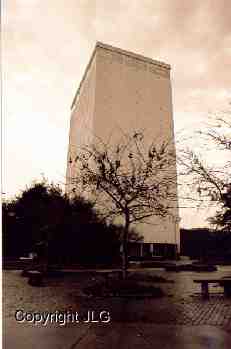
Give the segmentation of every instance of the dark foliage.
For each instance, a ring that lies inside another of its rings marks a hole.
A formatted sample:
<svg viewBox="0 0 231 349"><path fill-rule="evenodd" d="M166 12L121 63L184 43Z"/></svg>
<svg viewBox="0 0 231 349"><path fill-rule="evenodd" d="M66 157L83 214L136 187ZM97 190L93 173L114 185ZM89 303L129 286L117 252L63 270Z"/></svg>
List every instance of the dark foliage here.
<svg viewBox="0 0 231 349"><path fill-rule="evenodd" d="M195 229L180 229L181 247L181 254L184 255L189 256L194 259L212 259L218 257L225 259L231 259L231 235L227 232L217 231L205 228Z"/></svg>
<svg viewBox="0 0 231 349"><path fill-rule="evenodd" d="M3 258L9 257L16 258L27 254L32 251L37 252L39 256L43 256L46 247L46 252L50 263L66 265L74 264L78 263L88 265L93 265L97 263L109 263L118 262L119 258L119 251L121 236L121 227L111 224L109 225L101 221L94 208L92 203L81 197L77 197L71 200L65 195L62 192L58 186L44 182L34 184L13 200L3 203ZM137 233L133 232L131 238L138 238Z"/></svg>
<svg viewBox="0 0 231 349"><path fill-rule="evenodd" d="M231 230L231 185L227 186L226 191L222 193L220 198L221 210L217 211L215 216L210 218L209 221L212 225L219 227L223 232L230 232Z"/></svg>

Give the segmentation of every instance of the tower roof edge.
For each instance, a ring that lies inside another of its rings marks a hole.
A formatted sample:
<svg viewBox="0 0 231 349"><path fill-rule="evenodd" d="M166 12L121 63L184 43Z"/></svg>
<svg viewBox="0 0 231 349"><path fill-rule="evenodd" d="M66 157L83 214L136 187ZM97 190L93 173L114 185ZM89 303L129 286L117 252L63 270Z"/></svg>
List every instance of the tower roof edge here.
<svg viewBox="0 0 231 349"><path fill-rule="evenodd" d="M96 53L98 49L102 49L120 54L143 62L146 63L152 64L159 67L163 69L170 70L171 66L170 65L160 61L154 60L148 57L122 49L118 48L114 46L97 41L94 48L89 61L86 67L82 78L71 105L71 110L74 106L77 98L80 92L80 90L84 81L88 71L91 65Z"/></svg>

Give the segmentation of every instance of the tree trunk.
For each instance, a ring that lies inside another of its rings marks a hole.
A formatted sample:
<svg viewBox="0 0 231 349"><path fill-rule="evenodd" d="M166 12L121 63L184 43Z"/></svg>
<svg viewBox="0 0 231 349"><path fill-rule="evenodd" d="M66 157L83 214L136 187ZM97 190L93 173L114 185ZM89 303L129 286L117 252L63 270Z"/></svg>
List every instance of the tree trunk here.
<svg viewBox="0 0 231 349"><path fill-rule="evenodd" d="M122 256L122 278L125 279L126 279L127 275L128 261L128 239L129 223L130 225L129 219L129 215L127 212L125 215L125 225L124 229L122 245L123 249Z"/></svg>

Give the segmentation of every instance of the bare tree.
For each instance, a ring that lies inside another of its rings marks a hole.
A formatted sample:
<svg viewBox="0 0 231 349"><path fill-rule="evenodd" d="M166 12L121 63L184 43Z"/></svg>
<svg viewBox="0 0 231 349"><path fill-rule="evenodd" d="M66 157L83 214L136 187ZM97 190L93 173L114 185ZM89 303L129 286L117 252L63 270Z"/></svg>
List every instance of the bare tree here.
<svg viewBox="0 0 231 349"><path fill-rule="evenodd" d="M150 217L157 216L163 217L173 214L173 206L176 205L176 164L175 149L166 142L163 142L157 146L153 142L148 146L145 145L143 132L136 132L131 135L125 135L119 143L112 145L101 142L84 147L75 159L75 162L77 170L76 177L71 179L75 186L79 186L84 192L88 192L91 197L95 197L97 205L100 209L104 217L112 219L119 216L123 221L123 235L122 239L123 253L123 277L126 277L128 262L128 250L127 246L129 231L132 224L144 221Z"/></svg>
<svg viewBox="0 0 231 349"><path fill-rule="evenodd" d="M179 164L181 167L183 176L189 176L190 180L190 189L194 191L197 195L195 199L199 204L206 202L214 203L219 207L214 217L209 218L209 222L221 228L231 229L231 216L230 212L231 206L231 163L230 159L231 151L231 129L230 112L221 116L217 116L211 120L204 131L197 132L203 142L203 148L204 152L203 156L196 152L190 149L185 149L181 150L179 158Z"/></svg>

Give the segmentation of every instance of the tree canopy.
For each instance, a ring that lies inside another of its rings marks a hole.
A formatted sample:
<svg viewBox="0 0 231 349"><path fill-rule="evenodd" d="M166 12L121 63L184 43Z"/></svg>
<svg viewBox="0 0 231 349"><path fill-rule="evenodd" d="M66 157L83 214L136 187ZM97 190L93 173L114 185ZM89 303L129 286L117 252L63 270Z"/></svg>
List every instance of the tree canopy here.
<svg viewBox="0 0 231 349"><path fill-rule="evenodd" d="M165 217L169 215L173 215L174 208L177 204L176 195L176 165L175 150L172 145L167 142L152 143L146 144L143 132L135 132L131 134L127 134L118 142L111 144L106 144L101 141L97 143L84 146L79 152L75 159L76 166L77 170L76 175L72 180L73 185L77 188L77 192L81 190L94 199L101 215L105 218L112 220L118 216L124 222L123 241L123 258L124 262L123 267L125 274L127 266L127 246L128 236L131 224L142 222L153 216L158 216Z"/></svg>

